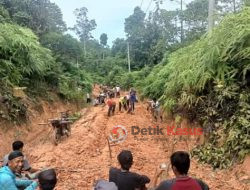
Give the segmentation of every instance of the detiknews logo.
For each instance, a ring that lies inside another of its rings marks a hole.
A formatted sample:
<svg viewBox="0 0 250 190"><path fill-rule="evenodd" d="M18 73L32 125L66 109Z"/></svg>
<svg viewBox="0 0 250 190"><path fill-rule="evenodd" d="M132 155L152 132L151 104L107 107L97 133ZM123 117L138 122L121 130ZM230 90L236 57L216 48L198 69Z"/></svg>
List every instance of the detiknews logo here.
<svg viewBox="0 0 250 190"><path fill-rule="evenodd" d="M203 133L203 129L201 128L177 128L174 126L161 127L161 128L158 126L155 127L141 128L138 126L132 126L131 129L131 134L134 135L194 135L194 136L198 135L202 135Z"/></svg>
<svg viewBox="0 0 250 190"><path fill-rule="evenodd" d="M118 126L114 126L110 132L109 139L111 142L116 143L120 143L124 141L127 137L128 132L127 131L125 127L121 125L116 125Z"/></svg>

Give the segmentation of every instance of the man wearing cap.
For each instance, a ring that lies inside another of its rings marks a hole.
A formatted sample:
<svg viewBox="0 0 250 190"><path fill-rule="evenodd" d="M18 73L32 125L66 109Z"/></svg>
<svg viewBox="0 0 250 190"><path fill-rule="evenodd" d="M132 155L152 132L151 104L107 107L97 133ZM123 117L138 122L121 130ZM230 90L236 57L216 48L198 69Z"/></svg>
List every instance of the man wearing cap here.
<svg viewBox="0 0 250 190"><path fill-rule="evenodd" d="M26 171L31 173L35 173L39 171L40 170L31 167L28 161L24 155L24 157L22 171ZM23 153L23 151L24 143L21 141L14 141L12 144L12 150L15 151L19 151ZM8 154L4 156L3 160L3 164L1 165L6 166L7 166L8 162L8 158L9 154ZM23 177L19 174L22 172L20 170L20 173L16 173L19 178Z"/></svg>
<svg viewBox="0 0 250 190"><path fill-rule="evenodd" d="M20 180L16 179L16 177L15 173L19 173L21 170L23 166L23 163L24 157L21 151L14 151L10 153L8 157L8 166L5 166L0 169L0 190L18 190L19 187L24 187L24 190L34 190L36 189L38 185L37 182L30 180Z"/></svg>

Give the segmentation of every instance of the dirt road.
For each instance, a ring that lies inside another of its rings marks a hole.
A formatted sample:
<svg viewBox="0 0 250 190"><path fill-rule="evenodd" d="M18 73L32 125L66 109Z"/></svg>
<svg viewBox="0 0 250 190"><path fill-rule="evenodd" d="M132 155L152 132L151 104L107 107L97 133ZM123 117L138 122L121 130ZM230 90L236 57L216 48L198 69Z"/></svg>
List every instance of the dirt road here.
<svg viewBox="0 0 250 190"><path fill-rule="evenodd" d="M77 121L73 126L72 130L72 134L68 139L64 139L58 146L54 146L48 138L35 144L28 144L29 155L33 165L37 167L57 167L59 182L57 186L57 190L90 190L95 179L108 179L108 172L110 164L117 167L116 155L123 149L128 149L132 151L134 156L134 163L132 171L148 175L152 179L156 168L163 162L168 162L172 147L173 141L173 137L168 137L168 141L156 141L151 138L136 140L131 133L131 126L147 127L156 125L142 103L137 103L134 115L130 115L116 111L115 115L109 118L107 116L107 107L92 107L82 110L82 118ZM193 159L190 171L191 175L202 179L208 183L212 190L245 190L250 187L245 184L240 182L237 177L239 172L236 166L234 170L228 171L213 171L210 167L198 163ZM125 126L128 132L127 140L115 146L111 147L113 159L110 161L108 144L106 139L109 134L111 129L117 125L121 125ZM178 140L174 150L188 150L186 142ZM190 148L195 144L195 139L191 140L187 143ZM157 124L164 127L173 123L166 122ZM173 176L172 170L169 175Z"/></svg>

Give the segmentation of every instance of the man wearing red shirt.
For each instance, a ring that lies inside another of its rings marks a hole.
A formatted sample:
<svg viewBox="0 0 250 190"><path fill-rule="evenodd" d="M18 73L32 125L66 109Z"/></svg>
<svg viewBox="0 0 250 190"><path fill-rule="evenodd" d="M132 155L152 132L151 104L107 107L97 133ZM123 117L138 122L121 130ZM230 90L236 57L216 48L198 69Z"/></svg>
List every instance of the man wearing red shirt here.
<svg viewBox="0 0 250 190"><path fill-rule="evenodd" d="M189 177L187 174L190 167L190 161L189 154L186 152L182 151L178 151L174 153L173 153L171 157L171 163L172 169L176 177L175 179L167 180L162 182L156 189L157 190L209 190L209 188L203 181Z"/></svg>
<svg viewBox="0 0 250 190"><path fill-rule="evenodd" d="M108 116L112 115L111 114L111 111L114 116L114 114L116 105L115 101L113 101L112 97L109 97L107 101L108 109Z"/></svg>

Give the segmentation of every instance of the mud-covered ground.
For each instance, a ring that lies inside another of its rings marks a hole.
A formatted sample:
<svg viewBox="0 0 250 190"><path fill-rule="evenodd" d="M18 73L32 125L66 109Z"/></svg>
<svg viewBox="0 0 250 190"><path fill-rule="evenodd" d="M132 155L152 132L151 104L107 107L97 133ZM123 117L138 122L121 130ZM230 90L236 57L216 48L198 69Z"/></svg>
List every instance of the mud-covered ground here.
<svg viewBox="0 0 250 190"><path fill-rule="evenodd" d="M190 137L188 140L176 138L176 145L173 147L174 137L170 136L165 136L165 140L156 141L157 136L148 135L142 139L140 135L137 140L131 133L131 126L147 127L159 125L161 127L165 127L174 125L172 121L154 122L150 114L146 109L146 105L141 102L136 103L135 114L131 115L125 112L121 113L117 109L115 115L109 118L107 116L107 106L88 107L82 110L82 117L72 125L72 133L70 137L64 139L56 147L52 142L52 130L47 129L39 134L33 135L31 134L25 150L31 162L32 166L40 168L51 167L57 169L59 181L56 190L90 190L94 181L98 179L108 179L109 166L118 166L116 157L122 149L127 149L133 151L134 161L132 171L147 175L152 179L156 168L162 163L169 163L169 158L173 150L184 150L189 151L196 143L196 137ZM209 185L212 190L246 190L250 189L249 178L250 160L246 159L245 163L240 165L236 165L233 169L220 171L221 170L214 170L207 165L200 164L193 158L190 170L190 175L204 180ZM128 135L125 141L119 144L111 145L111 150L112 158L111 160L107 138L112 128L117 125L121 125L127 128ZM174 177L170 168L169 173L169 177ZM184 127L192 127L190 126L181 126ZM37 125L35 127L42 127Z"/></svg>

